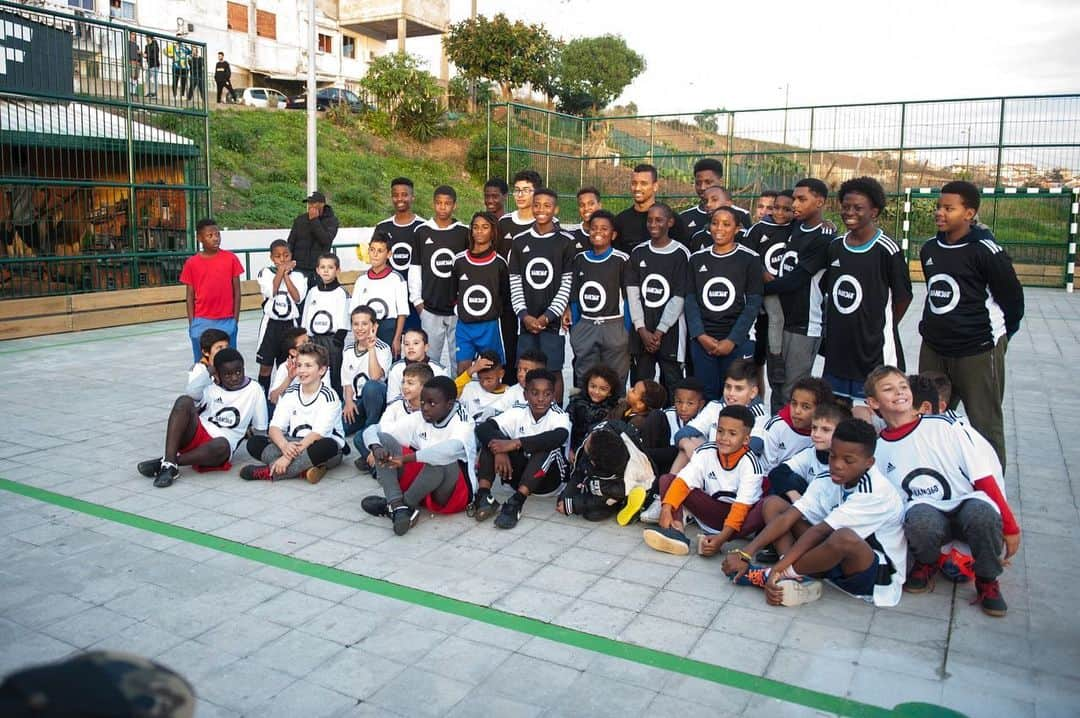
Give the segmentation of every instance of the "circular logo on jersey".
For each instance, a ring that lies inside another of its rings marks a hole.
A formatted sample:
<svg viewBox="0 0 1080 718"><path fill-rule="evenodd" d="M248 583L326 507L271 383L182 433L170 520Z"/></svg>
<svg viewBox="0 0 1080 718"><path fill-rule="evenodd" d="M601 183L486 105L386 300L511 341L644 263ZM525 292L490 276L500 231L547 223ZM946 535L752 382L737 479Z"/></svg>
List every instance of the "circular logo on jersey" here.
<svg viewBox="0 0 1080 718"><path fill-rule="evenodd" d="M493 298L489 289L480 285L473 285L466 290L462 296L462 300L466 313L477 318L483 316L491 310L493 302Z"/></svg>
<svg viewBox="0 0 1080 718"><path fill-rule="evenodd" d="M546 259L538 256L527 263L525 269L525 275L526 281L532 289L540 290L544 289L552 283L554 276L554 269L551 263Z"/></svg>
<svg viewBox="0 0 1080 718"><path fill-rule="evenodd" d="M779 272L777 276L781 276L794 270L798 263L798 253L795 251L785 251L779 264Z"/></svg>
<svg viewBox="0 0 1080 718"><path fill-rule="evenodd" d="M902 479L901 486L911 500L923 499L936 500L951 500L951 488L945 477L936 470L928 468L919 468L911 471Z"/></svg>
<svg viewBox="0 0 1080 718"><path fill-rule="evenodd" d="M668 302L671 293L670 286L667 280L663 275L657 274L649 274L642 282L641 288L644 306L651 309L660 307L664 305Z"/></svg>
<svg viewBox="0 0 1080 718"><path fill-rule="evenodd" d="M389 308L387 304L383 299L377 297L368 300L366 305L375 312L377 321L381 321L389 314Z"/></svg>
<svg viewBox="0 0 1080 718"><path fill-rule="evenodd" d="M366 373L360 372L354 377L352 382L355 396L357 401L359 401L361 391L368 380Z"/></svg>
<svg viewBox="0 0 1080 718"><path fill-rule="evenodd" d="M407 242L399 242L392 245L389 260L392 267L399 272L405 272L407 271L411 261L412 250L411 245Z"/></svg>
<svg viewBox="0 0 1080 718"><path fill-rule="evenodd" d="M767 271L775 276L779 276L782 270L782 263L783 257L781 253L785 250L785 244L775 244L766 249L763 259L764 265Z"/></svg>
<svg viewBox="0 0 1080 718"><path fill-rule="evenodd" d="M296 427L292 430L291 437L298 439L303 439L306 435L312 431L312 426L308 424L301 424Z"/></svg>
<svg viewBox="0 0 1080 718"><path fill-rule="evenodd" d="M311 330L314 334L323 335L330 333L333 327L333 323L332 318L329 312L325 310L319 310L312 316L311 323Z"/></svg>
<svg viewBox="0 0 1080 718"><path fill-rule="evenodd" d="M861 304L863 293L861 285L852 275L845 274L838 277L834 283L832 289L833 303L838 312L845 315L855 312Z"/></svg>
<svg viewBox="0 0 1080 718"><path fill-rule="evenodd" d="M216 412L212 417L208 417L208 421L221 428L226 429L234 429L240 424L240 413L235 407L224 407Z"/></svg>
<svg viewBox="0 0 1080 718"><path fill-rule="evenodd" d="M582 309L587 312L596 312L603 308L606 302L606 292L602 285L595 281L587 281L580 287L579 299Z"/></svg>
<svg viewBox="0 0 1080 718"><path fill-rule="evenodd" d="M948 274L936 274L927 281L927 297L929 306L932 312L939 315L946 314L955 309L960 300L960 289L956 280Z"/></svg>
<svg viewBox="0 0 1080 718"><path fill-rule="evenodd" d="M434 275L441 278L448 278L451 276L455 255L451 249L445 247L436 250L431 256L430 263L431 270Z"/></svg>
<svg viewBox="0 0 1080 718"><path fill-rule="evenodd" d="M281 319L286 319L291 312L291 303L288 296L282 292L274 296L271 307L271 311L274 317Z"/></svg>
<svg viewBox="0 0 1080 718"><path fill-rule="evenodd" d="M714 277L706 282L701 292L702 304L711 311L718 313L726 311L734 304L736 295L733 283L725 277Z"/></svg>

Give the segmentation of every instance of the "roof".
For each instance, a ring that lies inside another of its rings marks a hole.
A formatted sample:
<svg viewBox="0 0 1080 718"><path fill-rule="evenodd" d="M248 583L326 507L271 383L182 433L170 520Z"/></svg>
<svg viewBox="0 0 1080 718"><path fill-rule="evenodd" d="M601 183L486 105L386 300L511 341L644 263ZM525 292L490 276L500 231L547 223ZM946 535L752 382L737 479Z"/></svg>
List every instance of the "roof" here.
<svg viewBox="0 0 1080 718"><path fill-rule="evenodd" d="M0 100L0 136L6 141L14 140L10 135L17 134L19 143L42 145L57 148L126 151L128 127L126 116L78 102L59 103L5 98ZM146 123L133 120L130 125L132 140L141 150L153 145L156 153L191 155L199 154L199 149L191 139Z"/></svg>

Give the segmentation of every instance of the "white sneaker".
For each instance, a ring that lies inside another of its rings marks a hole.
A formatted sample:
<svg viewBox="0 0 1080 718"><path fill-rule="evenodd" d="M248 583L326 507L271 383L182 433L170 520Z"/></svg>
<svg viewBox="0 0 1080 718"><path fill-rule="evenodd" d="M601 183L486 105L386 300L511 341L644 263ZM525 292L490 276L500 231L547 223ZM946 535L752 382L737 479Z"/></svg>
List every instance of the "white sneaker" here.
<svg viewBox="0 0 1080 718"><path fill-rule="evenodd" d="M658 525L662 507L660 498L658 497L653 502L648 509L646 509L640 513L639 520L643 523L654 524Z"/></svg>
<svg viewBox="0 0 1080 718"><path fill-rule="evenodd" d="M781 604L789 607L801 605L815 601L821 598L822 592L822 582L808 577L797 579L783 579L778 582L778 586L782 588L783 592Z"/></svg>

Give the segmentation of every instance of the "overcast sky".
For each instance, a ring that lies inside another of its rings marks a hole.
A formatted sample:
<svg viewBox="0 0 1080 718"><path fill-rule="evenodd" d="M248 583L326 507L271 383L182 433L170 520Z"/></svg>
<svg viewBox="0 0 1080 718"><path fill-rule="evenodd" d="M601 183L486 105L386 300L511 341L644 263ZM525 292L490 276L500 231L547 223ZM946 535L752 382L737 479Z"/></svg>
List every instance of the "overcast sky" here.
<svg viewBox="0 0 1080 718"><path fill-rule="evenodd" d="M789 105L1069 92L1080 90L1080 3L1076 0L903 0L899 2L837 0L752 2L669 0L657 3L598 0L478 0L478 13L491 16L501 11L512 19L544 24L552 34L563 39L618 33L646 59L647 68L615 103L636 102L640 113L690 112L708 108L740 109L784 106L785 85L790 85ZM431 58L430 69L438 75L438 50L433 41L418 39L409 42L409 51ZM471 0L450 0L451 21L468 18Z"/></svg>

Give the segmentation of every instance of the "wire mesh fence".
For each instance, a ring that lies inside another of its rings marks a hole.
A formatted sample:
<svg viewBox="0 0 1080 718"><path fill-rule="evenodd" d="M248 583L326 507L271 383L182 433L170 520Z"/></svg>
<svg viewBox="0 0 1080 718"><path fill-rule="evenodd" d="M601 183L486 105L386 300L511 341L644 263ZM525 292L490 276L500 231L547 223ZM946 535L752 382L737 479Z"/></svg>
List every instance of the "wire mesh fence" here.
<svg viewBox="0 0 1080 718"><path fill-rule="evenodd" d="M0 79L0 298L37 296L177 283L180 262L194 250L194 223L209 214L210 202L205 45L185 38L162 35L103 20L0 0L0 21L4 27L5 66Z"/></svg>

